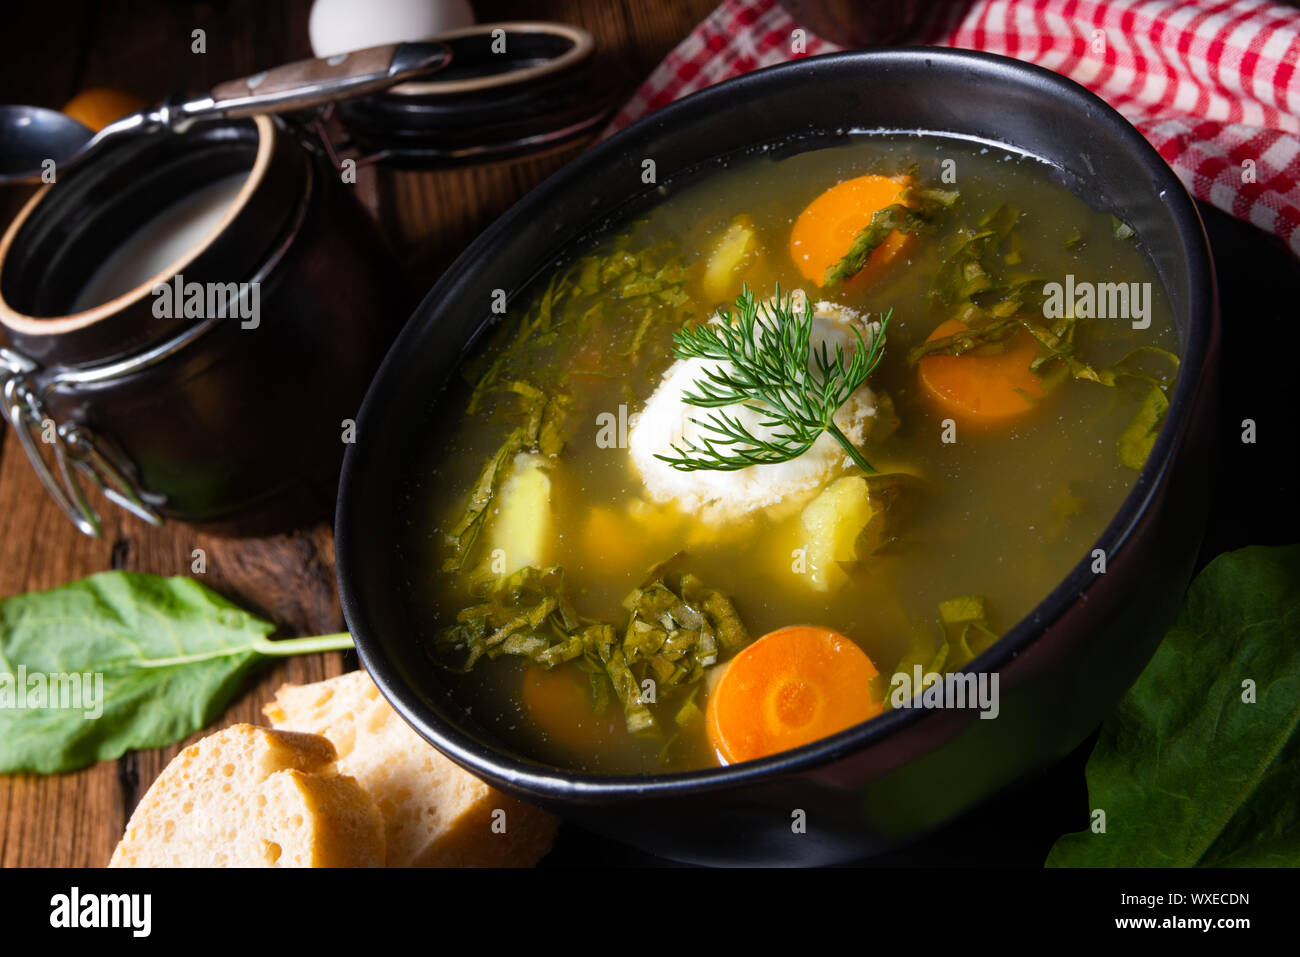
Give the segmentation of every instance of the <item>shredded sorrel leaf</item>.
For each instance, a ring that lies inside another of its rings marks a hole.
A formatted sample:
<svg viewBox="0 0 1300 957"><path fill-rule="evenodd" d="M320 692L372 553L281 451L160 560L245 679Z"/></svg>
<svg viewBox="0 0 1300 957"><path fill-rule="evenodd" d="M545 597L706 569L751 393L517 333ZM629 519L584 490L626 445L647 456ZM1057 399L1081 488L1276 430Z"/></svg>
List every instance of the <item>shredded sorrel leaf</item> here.
<svg viewBox="0 0 1300 957"><path fill-rule="evenodd" d="M659 693L696 684L711 665L748 643L749 636L729 599L688 572L676 572L679 555L652 570L647 581L623 601L630 615L621 637L614 625L578 615L566 595L563 569L526 567L496 582L482 603L461 611L455 623L439 631L432 640L432 659L441 667L461 674L471 671L480 660L505 655L521 656L546 669L575 660L592 677L594 713L602 713L611 689L622 706L629 731L640 734L658 731L657 721L642 698L642 683L652 678Z"/></svg>

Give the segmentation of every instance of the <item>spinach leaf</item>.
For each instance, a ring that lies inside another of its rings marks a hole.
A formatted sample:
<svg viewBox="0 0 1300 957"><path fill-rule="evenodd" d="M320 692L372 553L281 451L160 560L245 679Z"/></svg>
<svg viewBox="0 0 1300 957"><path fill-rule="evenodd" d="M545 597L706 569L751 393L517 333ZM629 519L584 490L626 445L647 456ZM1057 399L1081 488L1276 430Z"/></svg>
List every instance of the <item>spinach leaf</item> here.
<svg viewBox="0 0 1300 957"><path fill-rule="evenodd" d="M246 612L192 579L112 570L50 590L0 599L0 773L23 772L53 773L76 770L98 761L117 758L127 750L158 747L178 741L214 721L237 692L244 676L264 658L352 647L349 635L270 641L273 625Z"/></svg>
<svg viewBox="0 0 1300 957"><path fill-rule="evenodd" d="M507 473L515 455L529 442L525 428L519 426L509 433L501 446L485 463L472 489L464 512L445 536L450 552L443 565L446 571L458 571L466 564L480 533L485 525L490 507Z"/></svg>
<svg viewBox="0 0 1300 957"><path fill-rule="evenodd" d="M1300 863L1300 545L1279 548L1251 547L1219 556L1194 580L1181 613L1147 668L1103 725L1100 738L1087 766L1090 807L1105 811L1105 833L1086 831L1060 837L1046 860L1047 866L1295 866Z"/></svg>

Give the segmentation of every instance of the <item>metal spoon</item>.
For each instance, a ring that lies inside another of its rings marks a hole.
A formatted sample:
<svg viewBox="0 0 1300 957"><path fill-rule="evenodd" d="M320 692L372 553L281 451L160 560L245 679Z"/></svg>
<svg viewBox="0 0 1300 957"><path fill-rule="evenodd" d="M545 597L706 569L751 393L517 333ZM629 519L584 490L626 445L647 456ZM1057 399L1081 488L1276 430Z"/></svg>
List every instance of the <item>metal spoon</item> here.
<svg viewBox="0 0 1300 957"><path fill-rule="evenodd" d="M440 42L386 44L332 57L294 62L246 78L225 82L197 98L172 97L160 105L126 115L95 133L81 123L58 111L30 106L0 106L0 184L41 181L45 162L52 160L58 175L96 151L107 141L122 135L150 133L162 129L180 131L196 120L220 117L238 118L257 114L287 112L381 91L397 83L434 72L449 63L452 52Z"/></svg>

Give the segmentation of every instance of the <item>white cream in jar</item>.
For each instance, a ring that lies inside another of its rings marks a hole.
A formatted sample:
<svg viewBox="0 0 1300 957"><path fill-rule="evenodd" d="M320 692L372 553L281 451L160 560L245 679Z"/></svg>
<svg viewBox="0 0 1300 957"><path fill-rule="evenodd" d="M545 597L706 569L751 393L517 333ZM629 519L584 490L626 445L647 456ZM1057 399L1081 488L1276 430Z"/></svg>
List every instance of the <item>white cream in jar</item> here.
<svg viewBox="0 0 1300 957"><path fill-rule="evenodd" d="M172 267L181 263L217 225L230 208L247 178L247 172L239 172L217 180L170 205L129 235L97 268L76 297L69 312L78 313L110 301L163 273L175 271Z"/></svg>

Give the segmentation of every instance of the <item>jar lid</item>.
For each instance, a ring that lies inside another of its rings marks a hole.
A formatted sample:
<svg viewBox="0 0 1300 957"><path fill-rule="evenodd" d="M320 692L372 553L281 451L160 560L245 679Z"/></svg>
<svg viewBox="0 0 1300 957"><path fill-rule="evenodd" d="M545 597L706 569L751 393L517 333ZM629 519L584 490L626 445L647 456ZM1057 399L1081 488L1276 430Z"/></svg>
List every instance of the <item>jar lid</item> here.
<svg viewBox="0 0 1300 957"><path fill-rule="evenodd" d="M596 130L613 109L615 84L600 81L594 42L588 32L569 24L529 21L481 24L431 37L451 49L451 62L431 80L405 83L378 95L338 103L338 115L353 144L370 160L402 168L429 168L520 156L572 142Z"/></svg>

